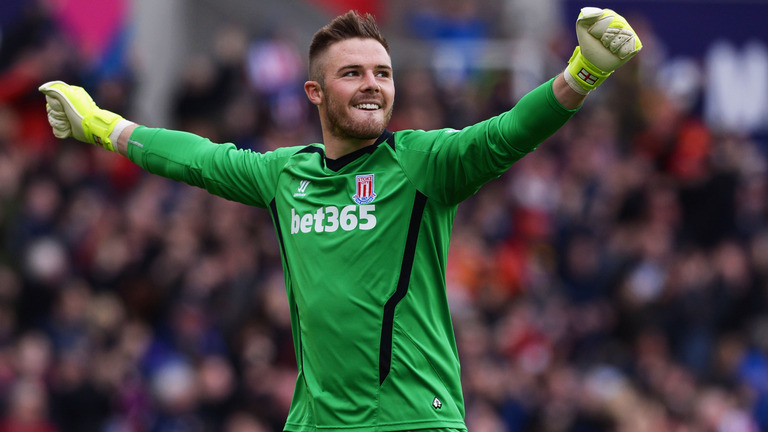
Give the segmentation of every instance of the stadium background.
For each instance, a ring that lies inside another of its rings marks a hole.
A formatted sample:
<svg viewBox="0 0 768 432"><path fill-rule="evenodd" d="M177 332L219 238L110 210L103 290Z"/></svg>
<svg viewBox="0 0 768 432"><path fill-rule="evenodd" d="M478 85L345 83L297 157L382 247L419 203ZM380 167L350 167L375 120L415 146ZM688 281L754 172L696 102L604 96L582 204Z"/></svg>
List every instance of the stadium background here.
<svg viewBox="0 0 768 432"><path fill-rule="evenodd" d="M349 6L376 13L392 44L398 90L392 128L461 127L509 108L526 90L561 71L574 45L573 20L580 6L612 6L628 17L645 44L644 51L591 96L583 109L565 128L460 207L449 259L448 288L463 368L468 426L472 432L517 431L607 432L612 431L768 431L768 187L766 172L768 110L768 3L760 1L415 0L374 1L116 0L2 0L0 16L0 431L156 432L197 431L254 432L280 430L291 397L295 368L278 250L267 213L213 197L200 190L147 175L116 155L51 135L38 85L54 78L85 86L101 106L148 125L183 129L259 151L318 140L319 125L302 91L306 47L313 31Z"/></svg>

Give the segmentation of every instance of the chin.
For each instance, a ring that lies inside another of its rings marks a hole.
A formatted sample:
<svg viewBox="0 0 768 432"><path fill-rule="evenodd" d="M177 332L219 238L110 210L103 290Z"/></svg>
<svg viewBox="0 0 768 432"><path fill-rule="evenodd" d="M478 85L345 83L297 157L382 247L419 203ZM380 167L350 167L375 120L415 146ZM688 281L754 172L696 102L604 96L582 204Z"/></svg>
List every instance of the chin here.
<svg viewBox="0 0 768 432"><path fill-rule="evenodd" d="M378 129L370 129L362 131L350 131L346 134L351 138L362 140L366 140L378 138L384 131L385 128L380 128Z"/></svg>
<svg viewBox="0 0 768 432"><path fill-rule="evenodd" d="M330 128L336 136L344 138L360 140L368 140L378 138L385 130L391 115L391 111L373 111L360 116L359 113L348 113L344 116L339 116L329 115L328 122ZM334 114L333 111L328 114Z"/></svg>
<svg viewBox="0 0 768 432"><path fill-rule="evenodd" d="M340 127L339 131L345 136L356 139L371 139L378 138L384 131L386 127L386 123L382 121L377 121L375 122L364 122L364 124L359 123L354 125L348 125L348 127Z"/></svg>

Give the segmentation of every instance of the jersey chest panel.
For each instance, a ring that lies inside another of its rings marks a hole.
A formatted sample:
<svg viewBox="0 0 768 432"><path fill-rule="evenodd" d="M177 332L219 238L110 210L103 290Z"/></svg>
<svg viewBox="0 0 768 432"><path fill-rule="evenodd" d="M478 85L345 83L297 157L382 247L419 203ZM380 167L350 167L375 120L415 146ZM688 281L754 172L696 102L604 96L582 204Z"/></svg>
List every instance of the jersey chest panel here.
<svg viewBox="0 0 768 432"><path fill-rule="evenodd" d="M322 168L317 156L286 167L281 177L276 203L284 250L290 275L291 293L301 319L302 339L306 353L324 353L313 359L305 357L305 361L318 364L338 364L356 356L349 352L368 352L354 347L377 347L381 332L382 313L385 303L396 290L416 191L392 156L382 148L373 154L364 156L366 160L336 172ZM373 351L368 358L354 359L361 364L370 363L371 379L376 378L377 352ZM349 340L349 334L357 335L358 340Z"/></svg>
<svg viewBox="0 0 768 432"><path fill-rule="evenodd" d="M396 162L383 155L370 162L362 165L358 169L336 172L321 169L316 159L288 167L281 178L277 203L286 256L290 260L299 259L306 264L306 259L315 258L324 269L345 273L358 283L371 282L375 268L389 267L386 263L400 265L401 251L405 242L415 191ZM303 264L302 268L314 268Z"/></svg>

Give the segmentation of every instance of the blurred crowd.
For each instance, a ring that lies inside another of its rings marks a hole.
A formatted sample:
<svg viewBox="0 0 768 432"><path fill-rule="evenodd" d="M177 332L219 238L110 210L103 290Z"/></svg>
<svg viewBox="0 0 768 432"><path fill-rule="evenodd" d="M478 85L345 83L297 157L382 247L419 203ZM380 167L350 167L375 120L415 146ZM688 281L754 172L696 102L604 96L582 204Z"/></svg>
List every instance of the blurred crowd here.
<svg viewBox="0 0 768 432"><path fill-rule="evenodd" d="M469 430L473 432L745 432L768 431L768 180L764 145L745 134L711 129L691 107L670 97L654 85L655 49L652 27L638 23L646 49L611 78L563 129L459 207L448 264L448 288L461 360ZM267 212L214 197L199 189L149 175L117 155L71 140L55 140L48 127L40 84L53 78L85 86L102 108L127 114L136 83L129 68L99 74L84 66L45 8L31 8L2 38L0 58L0 432L261 432L282 430L292 393L296 368L278 246ZM303 94L305 48L279 35L255 38L231 27L216 34L216 51L191 57L175 90L171 126L258 151L319 140L317 116ZM471 69L446 85L429 68L396 70L397 102L390 129L462 127L513 107L510 73ZM453 1L413 20L419 31L405 37L430 38L441 28L466 29L470 37L486 37L472 12L457 16ZM552 76L562 70L572 48L551 43Z"/></svg>

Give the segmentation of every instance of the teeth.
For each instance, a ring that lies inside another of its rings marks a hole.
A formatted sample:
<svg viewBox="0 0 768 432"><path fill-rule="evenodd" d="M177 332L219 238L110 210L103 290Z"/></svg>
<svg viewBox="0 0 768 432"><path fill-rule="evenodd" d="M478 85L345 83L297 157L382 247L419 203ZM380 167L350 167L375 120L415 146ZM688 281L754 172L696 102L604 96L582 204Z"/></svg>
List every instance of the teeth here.
<svg viewBox="0 0 768 432"><path fill-rule="evenodd" d="M360 109L364 109L371 110L379 109L379 105L371 103L365 103L367 104L362 104L356 105L356 108Z"/></svg>

